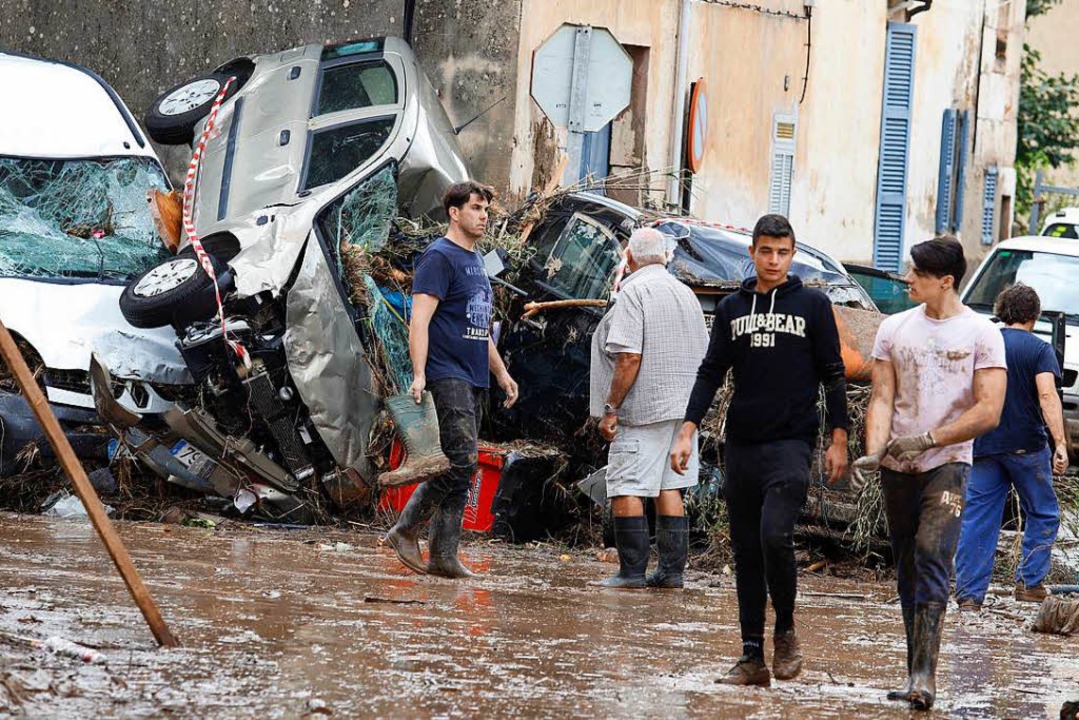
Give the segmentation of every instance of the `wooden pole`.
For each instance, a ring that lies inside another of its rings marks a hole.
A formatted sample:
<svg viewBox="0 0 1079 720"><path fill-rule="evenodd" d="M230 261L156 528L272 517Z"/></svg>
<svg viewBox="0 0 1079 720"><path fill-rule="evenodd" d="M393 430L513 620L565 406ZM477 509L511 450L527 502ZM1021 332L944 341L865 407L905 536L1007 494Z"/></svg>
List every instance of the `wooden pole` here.
<svg viewBox="0 0 1079 720"><path fill-rule="evenodd" d="M552 309L560 309L578 307L593 307L604 308L608 305L608 301L603 299L566 299L562 300L537 302L529 302L525 304L522 319L529 318L540 312Z"/></svg>
<svg viewBox="0 0 1079 720"><path fill-rule="evenodd" d="M569 160L568 155L561 154L551 177L544 188L543 192L544 196L550 195L560 186L562 177ZM534 222L529 222L523 227L519 242L522 246L526 243L534 227Z"/></svg>
<svg viewBox="0 0 1079 720"><path fill-rule="evenodd" d="M159 645L166 647L178 647L180 643L167 628L157 607L141 579L104 509L86 474L19 350L7 328L0 320L0 352L53 448L65 472L72 482L76 493L82 502L92 523L105 545L112 559Z"/></svg>

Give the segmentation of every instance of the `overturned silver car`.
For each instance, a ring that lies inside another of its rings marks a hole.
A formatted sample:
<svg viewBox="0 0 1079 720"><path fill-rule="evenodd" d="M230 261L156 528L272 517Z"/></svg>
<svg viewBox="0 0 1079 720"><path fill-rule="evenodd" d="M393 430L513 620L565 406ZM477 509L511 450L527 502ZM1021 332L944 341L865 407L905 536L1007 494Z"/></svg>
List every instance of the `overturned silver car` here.
<svg viewBox="0 0 1079 720"><path fill-rule="evenodd" d="M112 395L100 389L116 383L105 362L95 368L97 407L143 460L157 453L156 469L175 483L233 498L241 511L255 503L264 514L286 520L305 517L304 493L319 485L340 508L361 499L374 472L367 448L384 390L371 372L384 343L372 330L375 313L384 306L370 275L344 267L349 256L376 253L389 238L394 218L440 215L443 189L467 176L452 126L406 44L388 38L330 46L310 45L281 53L238 60L166 93L153 106L145 121L155 138L182 142L202 135L211 106L223 87L239 87L222 102L198 169L193 223L216 271L222 306L220 316L214 284L182 235L177 254L133 280L119 299L124 318L137 327L171 326L194 383L151 433L139 417L114 406ZM162 446L187 469L165 467Z"/></svg>

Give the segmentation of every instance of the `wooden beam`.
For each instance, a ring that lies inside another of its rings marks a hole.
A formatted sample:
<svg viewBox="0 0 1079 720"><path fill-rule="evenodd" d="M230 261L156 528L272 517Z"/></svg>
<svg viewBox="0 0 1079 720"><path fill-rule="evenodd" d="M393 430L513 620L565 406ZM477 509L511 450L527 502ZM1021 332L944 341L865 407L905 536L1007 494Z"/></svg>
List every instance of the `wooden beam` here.
<svg viewBox="0 0 1079 720"><path fill-rule="evenodd" d="M566 154L560 154L560 156L553 173L543 191L543 196L546 197L555 191L561 185L561 179L563 175L569 159ZM527 241L534 227L534 222L529 222L523 229L520 238L519 243L523 246Z"/></svg>
<svg viewBox="0 0 1079 720"><path fill-rule="evenodd" d="M132 562L130 557L107 515L82 466L7 328L0 320L0 353L49 440L66 474L71 480L76 493L82 502L93 525L106 547L111 558L160 646L177 647L181 644L169 631L159 611Z"/></svg>

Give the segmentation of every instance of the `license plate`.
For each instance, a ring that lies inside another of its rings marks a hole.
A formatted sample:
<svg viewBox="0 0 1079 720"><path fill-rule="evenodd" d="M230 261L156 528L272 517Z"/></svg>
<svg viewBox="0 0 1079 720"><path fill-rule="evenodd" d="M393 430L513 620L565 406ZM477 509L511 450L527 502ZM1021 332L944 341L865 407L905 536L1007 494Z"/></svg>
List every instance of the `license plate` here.
<svg viewBox="0 0 1079 720"><path fill-rule="evenodd" d="M170 450L171 454L183 465L194 474L204 479L208 479L216 467L216 462L184 440L180 440Z"/></svg>

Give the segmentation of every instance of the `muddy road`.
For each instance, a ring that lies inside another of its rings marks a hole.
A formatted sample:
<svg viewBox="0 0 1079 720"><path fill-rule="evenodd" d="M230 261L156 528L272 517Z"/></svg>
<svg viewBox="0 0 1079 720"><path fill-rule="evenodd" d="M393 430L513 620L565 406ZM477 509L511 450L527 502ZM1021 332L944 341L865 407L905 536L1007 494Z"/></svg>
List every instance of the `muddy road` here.
<svg viewBox="0 0 1079 720"><path fill-rule="evenodd" d="M587 552L470 543L466 561L486 575L464 583L409 575L371 534L275 530L233 526L214 530L150 524L119 524L119 531L183 650L159 651L89 523L0 514L0 715L63 717L388 717L908 717L910 711L883 698L898 680L906 657L891 586L803 576L798 621L808 666L802 677L763 689L730 688L714 684L738 649L733 579L690 573L690 587L681 592L602 591L585 585L613 570ZM992 610L972 620L950 613L940 671L941 697L936 717L1056 717L1063 700L1079 699L1079 640L1033 635L1028 629L1036 607L993 596ZM24 643L53 636L96 646L106 661L91 665Z"/></svg>

